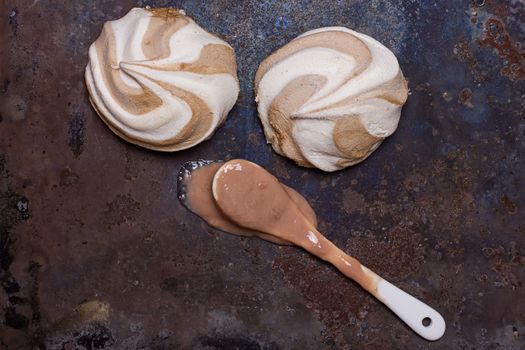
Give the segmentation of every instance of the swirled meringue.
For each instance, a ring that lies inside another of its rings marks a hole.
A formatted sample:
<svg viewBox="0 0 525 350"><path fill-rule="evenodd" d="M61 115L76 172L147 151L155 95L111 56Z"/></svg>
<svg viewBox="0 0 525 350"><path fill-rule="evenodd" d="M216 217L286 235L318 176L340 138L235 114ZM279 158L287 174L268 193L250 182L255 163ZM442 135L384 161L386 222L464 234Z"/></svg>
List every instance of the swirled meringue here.
<svg viewBox="0 0 525 350"><path fill-rule="evenodd" d="M255 88L259 114L267 140L276 152L292 159L301 166L318 168L325 171L335 171L362 161L372 153L386 137L392 134L397 127L402 107L407 98L408 88L396 58L390 50L371 37L342 27L327 27L306 32L276 51L262 62L255 76Z"/></svg>
<svg viewBox="0 0 525 350"><path fill-rule="evenodd" d="M151 149L163 151L176 151L191 147L210 137L218 126L224 121L236 101L239 91L234 50L226 42L207 32L181 11L169 8L155 9L134 8L121 19L105 23L101 35L89 48L89 62L86 68L85 77L92 105L102 119L117 135L130 142Z"/></svg>

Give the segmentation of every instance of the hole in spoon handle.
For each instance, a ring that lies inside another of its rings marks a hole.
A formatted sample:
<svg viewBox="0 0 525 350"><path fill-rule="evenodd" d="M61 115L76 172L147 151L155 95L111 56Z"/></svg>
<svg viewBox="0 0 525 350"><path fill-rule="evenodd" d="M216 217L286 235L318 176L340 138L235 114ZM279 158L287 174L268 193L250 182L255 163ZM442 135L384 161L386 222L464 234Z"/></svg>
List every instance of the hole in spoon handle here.
<svg viewBox="0 0 525 350"><path fill-rule="evenodd" d="M446 326L443 317L435 310L426 304L385 280L380 277L377 287L376 297L387 306L413 330L422 337L428 340L433 341L437 340L443 336Z"/></svg>

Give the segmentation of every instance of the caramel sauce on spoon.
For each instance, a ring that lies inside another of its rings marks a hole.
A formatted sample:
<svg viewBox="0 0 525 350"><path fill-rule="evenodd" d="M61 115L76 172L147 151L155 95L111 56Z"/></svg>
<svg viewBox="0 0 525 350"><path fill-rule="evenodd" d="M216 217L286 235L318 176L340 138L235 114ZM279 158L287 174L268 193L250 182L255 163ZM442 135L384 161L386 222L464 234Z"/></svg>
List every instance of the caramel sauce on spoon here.
<svg viewBox="0 0 525 350"><path fill-rule="evenodd" d="M241 226L297 245L320 258L331 263L340 270L343 274L359 283L362 287L373 294L375 293L378 276L366 269L355 259L345 253L322 235L305 217L277 179L263 168L249 161L237 159L226 163L217 170L213 179L212 191L216 204L229 219Z"/></svg>
<svg viewBox="0 0 525 350"><path fill-rule="evenodd" d="M206 221L210 226L226 232L244 236L256 236L276 244L287 245L294 244L276 236L269 235L263 232L239 226L236 222L231 220L222 212L213 198L212 189L213 178L218 169L225 163L200 160L186 163L181 170L179 174L178 184L179 198L188 209L196 214ZM317 226L317 219L314 211L303 196L291 188L283 184L280 184L289 198L297 207L306 220L315 227Z"/></svg>
<svg viewBox="0 0 525 350"><path fill-rule="evenodd" d="M443 317L434 309L385 280L364 266L359 261L343 252L316 229L316 221L314 212L303 197L293 190L280 183L276 178L260 166L246 160L237 159L222 163L215 163L207 161L200 161L186 164L179 174L178 183L179 198L184 205L201 217L212 226L228 232L240 235L257 236L269 241L280 244L296 244L319 258L332 264L345 275L358 283L393 311L413 330L427 340L437 340L444 334L446 326Z"/></svg>

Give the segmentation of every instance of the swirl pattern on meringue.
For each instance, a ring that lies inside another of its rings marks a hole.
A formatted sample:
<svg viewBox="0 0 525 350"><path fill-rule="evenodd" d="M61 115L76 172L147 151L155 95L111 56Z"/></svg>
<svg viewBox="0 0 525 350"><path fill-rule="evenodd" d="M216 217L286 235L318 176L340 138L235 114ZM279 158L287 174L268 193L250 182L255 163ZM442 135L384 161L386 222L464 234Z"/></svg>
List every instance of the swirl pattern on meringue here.
<svg viewBox="0 0 525 350"><path fill-rule="evenodd" d="M318 168L325 171L335 171L360 162L370 155L379 146L383 139L391 135L397 127L402 107L408 97L408 88L396 58L392 52L373 38L343 27L326 27L304 33L273 53L262 62L255 76L255 88L258 111L267 140L276 152L292 159L301 166Z"/></svg>
<svg viewBox="0 0 525 350"><path fill-rule="evenodd" d="M234 49L224 41L204 30L181 11L169 8L155 9L134 8L121 19L105 23L101 34L89 48L89 62L86 68L85 78L92 104L101 118L117 135L130 142L147 148L162 151L176 151L191 147L211 137L216 128L226 119L228 113L236 102L239 90Z"/></svg>

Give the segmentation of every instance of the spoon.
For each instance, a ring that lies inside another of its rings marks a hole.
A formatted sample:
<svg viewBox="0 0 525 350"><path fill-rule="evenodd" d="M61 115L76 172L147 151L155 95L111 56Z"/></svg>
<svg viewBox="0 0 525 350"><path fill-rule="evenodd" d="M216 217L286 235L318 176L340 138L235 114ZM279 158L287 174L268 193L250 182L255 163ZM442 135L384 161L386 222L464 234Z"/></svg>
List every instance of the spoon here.
<svg viewBox="0 0 525 350"><path fill-rule="evenodd" d="M236 159L226 162L218 169L213 178L212 187L212 193L218 207L228 218L240 226L288 241L301 247L319 258L332 264L342 273L355 281L371 294L387 306L413 330L423 338L433 341L442 337L446 328L444 319L437 311L384 279L344 252L323 236L301 213L275 177L258 165L245 160Z"/></svg>

